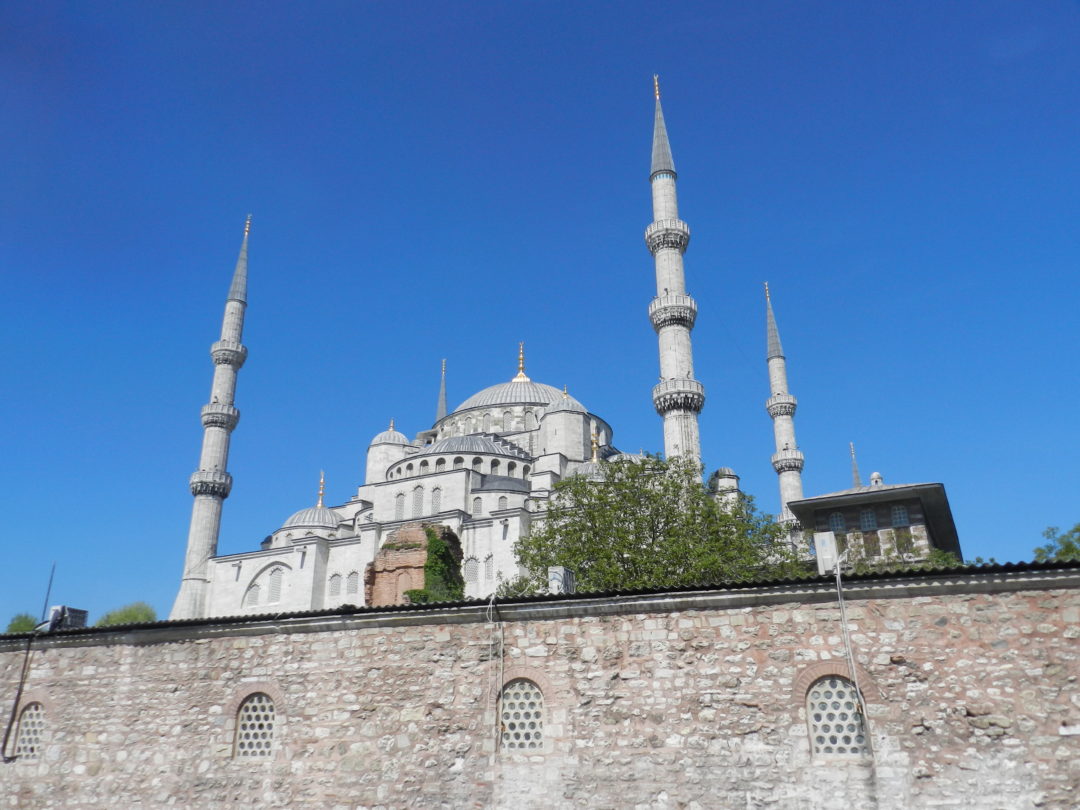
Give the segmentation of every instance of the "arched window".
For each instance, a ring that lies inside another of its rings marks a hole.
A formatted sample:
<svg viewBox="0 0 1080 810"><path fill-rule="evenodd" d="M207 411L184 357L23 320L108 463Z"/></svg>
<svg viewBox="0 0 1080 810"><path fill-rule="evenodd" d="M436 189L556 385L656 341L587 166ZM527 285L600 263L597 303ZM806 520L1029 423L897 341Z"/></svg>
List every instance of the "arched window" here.
<svg viewBox="0 0 1080 810"><path fill-rule="evenodd" d="M243 605L245 607L249 607L257 605L259 601L260 591L260 586L256 583L252 583L244 594Z"/></svg>
<svg viewBox="0 0 1080 810"><path fill-rule="evenodd" d="M477 472L482 472L482 459L476 456L472 461L471 465L473 470Z"/></svg>
<svg viewBox="0 0 1080 810"><path fill-rule="evenodd" d="M490 472L492 475L496 475L500 474L501 466L500 462L496 459L491 462Z"/></svg>
<svg viewBox="0 0 1080 810"><path fill-rule="evenodd" d="M263 692L256 692L247 697L241 704L237 712L234 754L235 758L263 758L272 756L274 748L274 739L276 720L275 706L271 698Z"/></svg>
<svg viewBox="0 0 1080 810"><path fill-rule="evenodd" d="M488 554L484 561L484 576L486 581L490 582L494 577L494 569L493 556Z"/></svg>
<svg viewBox="0 0 1080 810"><path fill-rule="evenodd" d="M457 470L458 469L462 469L464 466L464 459L460 457L456 457L453 461L453 469Z"/></svg>
<svg viewBox="0 0 1080 810"><path fill-rule="evenodd" d="M505 411L502 416L502 429L504 432L508 432L512 430L512 413L509 411Z"/></svg>
<svg viewBox="0 0 1080 810"><path fill-rule="evenodd" d="M406 465L406 475L409 477L413 476L414 472L414 464L410 463Z"/></svg>
<svg viewBox="0 0 1080 810"><path fill-rule="evenodd" d="M420 517L423 513L423 486L418 486L413 489L412 496L412 517Z"/></svg>
<svg viewBox="0 0 1080 810"><path fill-rule="evenodd" d="M482 499L479 497L474 497L472 503L472 515L480 515L482 511Z"/></svg>
<svg viewBox="0 0 1080 810"><path fill-rule="evenodd" d="M443 458L438 458L435 463L435 472L438 473L444 472L446 468L446 460Z"/></svg>
<svg viewBox="0 0 1080 810"><path fill-rule="evenodd" d="M492 417L491 413L485 413L483 417L483 431L490 433L492 425Z"/></svg>
<svg viewBox="0 0 1080 810"><path fill-rule="evenodd" d="M873 531L877 529L877 522L875 509L870 508L861 510L860 515L860 527L861 531Z"/></svg>
<svg viewBox="0 0 1080 810"><path fill-rule="evenodd" d="M807 715L812 753L816 755L828 754L833 755L861 756L869 752L862 712L857 694L851 681L841 676L832 675L819 679L812 684L807 695Z"/></svg>
<svg viewBox="0 0 1080 810"><path fill-rule="evenodd" d="M359 573L355 571L349 573L346 579L346 592L349 594L357 594L359 590Z"/></svg>
<svg viewBox="0 0 1080 810"><path fill-rule="evenodd" d="M474 584L478 581L479 564L476 558L470 557L464 561L464 579L467 584Z"/></svg>
<svg viewBox="0 0 1080 810"><path fill-rule="evenodd" d="M524 465L522 471L522 473L523 477L527 478L529 474L530 470L530 466L528 465Z"/></svg>
<svg viewBox="0 0 1080 810"><path fill-rule="evenodd" d="M269 582L268 591L267 602L271 604L279 602L281 597L283 574L283 569L279 567L275 567L270 572L268 578Z"/></svg>
<svg viewBox="0 0 1080 810"><path fill-rule="evenodd" d="M405 495L402 493L398 493L395 499L395 519L400 520L404 519L405 503Z"/></svg>
<svg viewBox="0 0 1080 810"><path fill-rule="evenodd" d="M909 525L909 515L907 507L903 505L894 505L891 510L892 525L896 527Z"/></svg>
<svg viewBox="0 0 1080 810"><path fill-rule="evenodd" d="M333 574L329 579L329 595L332 597L336 597L340 595L341 591L342 578L340 574Z"/></svg>
<svg viewBox="0 0 1080 810"><path fill-rule="evenodd" d="M830 530L837 534L843 534L846 530L846 526L843 514L839 512L835 512L829 515L829 526Z"/></svg>
<svg viewBox="0 0 1080 810"><path fill-rule="evenodd" d="M18 726L15 738L14 754L16 758L27 760L37 760L41 754L45 727L45 714L43 705L39 702L31 702L26 705L19 714Z"/></svg>
<svg viewBox="0 0 1080 810"><path fill-rule="evenodd" d="M500 746L503 751L526 750L537 750L543 748L543 728L544 720L543 695L538 685L530 680L521 678L510 681L503 687L500 698L499 714L500 718Z"/></svg>
<svg viewBox="0 0 1080 810"><path fill-rule="evenodd" d="M428 475L430 466L428 461L424 460L419 465L419 475Z"/></svg>
<svg viewBox="0 0 1080 810"><path fill-rule="evenodd" d="M465 421L465 430L466 434L472 434L474 431L474 422L473 417L469 416Z"/></svg>
<svg viewBox="0 0 1080 810"><path fill-rule="evenodd" d="M508 500L506 496L500 496L498 500L498 509L503 510L508 509Z"/></svg>
<svg viewBox="0 0 1080 810"><path fill-rule="evenodd" d="M525 429L531 431L537 429L537 420L535 414L532 410L527 410L525 416Z"/></svg>
<svg viewBox="0 0 1080 810"><path fill-rule="evenodd" d="M515 462L509 462L507 466L507 475L512 477L516 474L517 466Z"/></svg>
<svg viewBox="0 0 1080 810"><path fill-rule="evenodd" d="M438 514L441 510L441 488L436 487L432 490L431 501L431 510L432 514Z"/></svg>

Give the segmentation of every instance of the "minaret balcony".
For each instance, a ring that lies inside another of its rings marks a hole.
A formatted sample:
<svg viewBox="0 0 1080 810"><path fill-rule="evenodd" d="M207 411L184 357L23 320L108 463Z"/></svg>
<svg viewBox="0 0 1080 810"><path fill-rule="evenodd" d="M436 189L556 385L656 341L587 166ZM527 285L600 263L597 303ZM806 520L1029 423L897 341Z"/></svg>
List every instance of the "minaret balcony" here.
<svg viewBox="0 0 1080 810"><path fill-rule="evenodd" d="M222 498L226 498L231 490L232 476L226 472L210 470L199 470L192 475L190 481L190 487L193 495L209 495Z"/></svg>
<svg viewBox="0 0 1080 810"><path fill-rule="evenodd" d="M222 428L231 432L237 425L239 418L239 412L235 407L219 403L211 403L204 406L201 411L201 421L205 428L213 427Z"/></svg>
<svg viewBox="0 0 1080 810"><path fill-rule="evenodd" d="M687 411L698 413L702 410L705 400L704 387L699 381L691 378L672 378L661 382L655 386L652 393L654 405L658 413L662 416L669 412L677 410Z"/></svg>
<svg viewBox="0 0 1080 810"><path fill-rule="evenodd" d="M766 402L766 408L770 417L774 419L779 416L793 416L796 410L797 405L797 401L795 397L789 394L777 394L770 397Z"/></svg>
<svg viewBox="0 0 1080 810"><path fill-rule="evenodd" d="M247 355L247 348L236 341L222 340L214 343L211 347L211 355L214 363L220 365L224 364L232 366L238 370L245 362Z"/></svg>
<svg viewBox="0 0 1080 810"><path fill-rule="evenodd" d="M653 299L649 306L649 316L655 330L659 333L662 328L675 325L688 329L692 329L696 320L697 310L696 303L691 296L683 294L667 294Z"/></svg>
<svg viewBox="0 0 1080 810"><path fill-rule="evenodd" d="M801 472L804 466L804 456L800 451L786 448L779 451L773 455L771 460L774 468L777 473L790 472Z"/></svg>
<svg viewBox="0 0 1080 810"><path fill-rule="evenodd" d="M688 224L678 219L665 219L655 221L648 226L645 231L645 240L649 250L654 256L660 249L671 248L677 249L681 253L685 252L689 242L690 234Z"/></svg>

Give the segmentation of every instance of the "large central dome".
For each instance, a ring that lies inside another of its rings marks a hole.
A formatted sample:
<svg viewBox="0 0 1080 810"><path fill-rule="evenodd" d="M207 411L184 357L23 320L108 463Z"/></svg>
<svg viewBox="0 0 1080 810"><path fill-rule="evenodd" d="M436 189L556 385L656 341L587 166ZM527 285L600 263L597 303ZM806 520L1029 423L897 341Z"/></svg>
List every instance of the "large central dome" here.
<svg viewBox="0 0 1080 810"><path fill-rule="evenodd" d="M454 409L454 413L475 408L515 404L537 405L545 406L562 398L563 392L559 389L549 385L528 380L526 381L512 381L498 384L484 389L471 396Z"/></svg>

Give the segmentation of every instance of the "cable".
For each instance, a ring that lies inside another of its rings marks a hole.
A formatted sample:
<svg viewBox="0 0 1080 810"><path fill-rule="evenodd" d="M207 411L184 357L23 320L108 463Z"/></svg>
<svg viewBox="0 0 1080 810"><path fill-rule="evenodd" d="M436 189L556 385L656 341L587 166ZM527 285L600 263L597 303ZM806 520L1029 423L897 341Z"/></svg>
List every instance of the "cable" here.
<svg viewBox="0 0 1080 810"><path fill-rule="evenodd" d="M847 556L847 551L836 560L835 570L836 586L841 618L842 629L846 652L854 689L862 713L867 744L872 758L874 754L874 748L870 728L870 723L866 703L858 679L858 674L852 648L841 581L841 564Z"/></svg>

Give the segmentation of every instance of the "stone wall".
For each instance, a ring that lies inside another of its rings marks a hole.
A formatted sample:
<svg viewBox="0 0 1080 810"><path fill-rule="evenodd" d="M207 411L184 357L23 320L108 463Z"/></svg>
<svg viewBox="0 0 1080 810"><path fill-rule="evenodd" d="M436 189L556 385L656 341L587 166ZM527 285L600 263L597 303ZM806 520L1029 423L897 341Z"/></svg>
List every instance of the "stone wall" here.
<svg viewBox="0 0 1080 810"><path fill-rule="evenodd" d="M846 594L847 615L859 681L867 700L873 758L811 757L806 721L806 691L819 676L848 673L839 606L829 582L602 599L581 597L508 604L170 624L126 631L88 630L38 641L22 703L42 702L48 722L40 759L0 765L0 806L34 808L194 807L445 808L934 808L1001 809L1074 807L1080 784L1080 567L850 582ZM544 744L529 754L499 752L496 704L501 686L517 678L532 679L544 693ZM264 692L276 704L275 751L270 759L242 761L233 757L237 708L251 692ZM22 664L22 639L0 639L0 707L7 715Z"/></svg>

